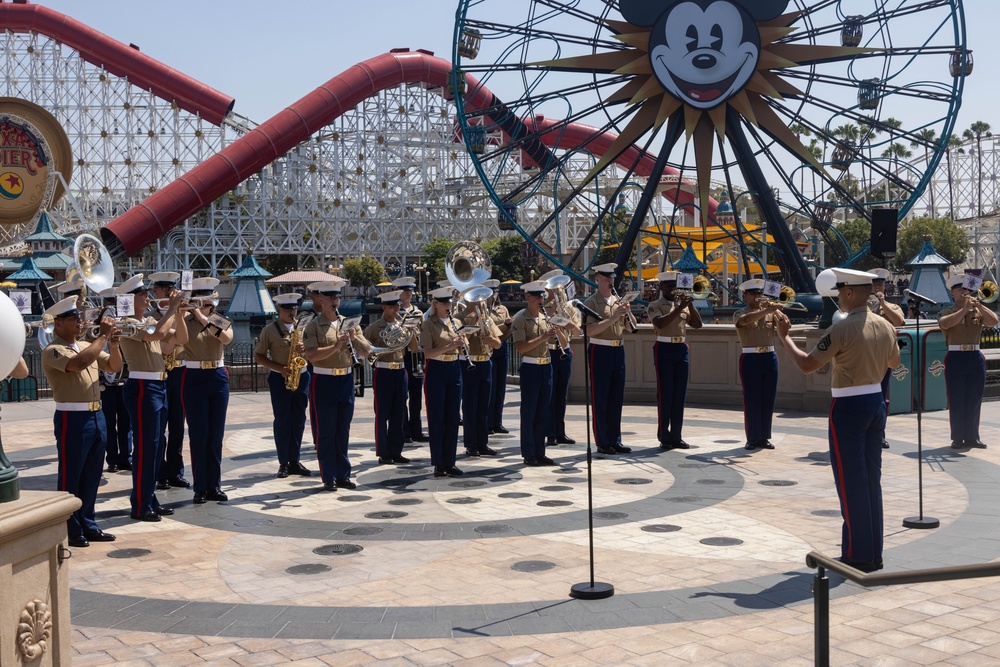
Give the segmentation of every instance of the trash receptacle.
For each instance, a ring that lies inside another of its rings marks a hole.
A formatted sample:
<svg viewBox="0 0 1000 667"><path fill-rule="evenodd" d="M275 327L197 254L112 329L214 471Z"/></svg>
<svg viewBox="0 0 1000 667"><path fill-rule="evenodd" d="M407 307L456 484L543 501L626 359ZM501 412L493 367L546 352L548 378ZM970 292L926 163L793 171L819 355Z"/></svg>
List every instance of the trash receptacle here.
<svg viewBox="0 0 1000 667"><path fill-rule="evenodd" d="M889 414L909 413L912 409L913 352L915 348L913 332L902 330L897 334L897 341L900 351L900 364L891 371L889 383Z"/></svg>
<svg viewBox="0 0 1000 667"><path fill-rule="evenodd" d="M920 332L921 339L918 349L920 361L921 376L920 389L922 410L927 411L943 410L948 408L946 383L944 373L944 362L947 351L946 341L943 332L936 328Z"/></svg>

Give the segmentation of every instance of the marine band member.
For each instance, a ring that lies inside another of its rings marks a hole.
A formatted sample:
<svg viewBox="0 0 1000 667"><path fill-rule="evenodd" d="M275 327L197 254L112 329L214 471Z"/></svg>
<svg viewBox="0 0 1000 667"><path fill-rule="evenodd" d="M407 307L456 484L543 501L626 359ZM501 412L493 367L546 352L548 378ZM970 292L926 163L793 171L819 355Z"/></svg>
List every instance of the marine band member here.
<svg viewBox="0 0 1000 667"><path fill-rule="evenodd" d="M421 325L420 344L424 351L425 359L424 386L431 457L435 477L458 476L464 473L456 465L459 419L462 388L462 375L459 357L460 351L468 344L465 336L458 333L461 327L452 315L453 291L450 286L436 288L430 292L432 313Z"/></svg>
<svg viewBox="0 0 1000 667"><path fill-rule="evenodd" d="M512 318L508 310L501 302L499 290L500 284L499 280L492 279L483 284L493 289L494 293L489 302L491 309L491 319L496 325L500 331L501 346L494 351L492 357L492 373L490 411L490 432L494 434L508 434L509 430L503 425L503 417L509 368L509 355L508 342L511 337L511 328Z"/></svg>
<svg viewBox="0 0 1000 667"><path fill-rule="evenodd" d="M569 317L570 321L566 326L554 327L557 339L548 344L552 368L552 388L548 427L546 439L546 447L555 446L559 444L575 444L576 441L566 434L565 420L568 398L568 393L574 355L570 345L571 340L580 336L582 332L580 328L581 320L578 309L569 308L567 313L558 313L555 291L546 287L548 298L544 308L545 314L549 317L561 314ZM561 270L555 275L561 275Z"/></svg>
<svg viewBox="0 0 1000 667"><path fill-rule="evenodd" d="M412 335L406 346L397 350L380 354L373 365L373 381L376 453L379 464L404 464L411 461L402 454L404 442L404 421L406 414L407 375L404 364L404 351L417 352L417 335ZM377 298L381 301L382 317L370 324L364 331L364 337L375 347L389 347L382 334L388 326L401 326L402 321L399 315L401 309L400 290L382 293Z"/></svg>
<svg viewBox="0 0 1000 667"><path fill-rule="evenodd" d="M276 295L273 300L278 310L276 319L262 329L255 351L255 361L271 371L268 375L268 385L274 419L272 428L279 467L276 478L287 478L289 474L311 476L311 471L300 462L301 446L306 420L306 412L308 405L308 391L311 376L307 368L301 368L296 389L289 390L286 384L293 371L289 365L289 358L300 357L305 353L301 337L295 350L291 350L291 339L298 324L296 319L302 295L296 293Z"/></svg>
<svg viewBox="0 0 1000 667"><path fill-rule="evenodd" d="M406 413L404 421L404 441L425 442L429 439L423 432L421 417L423 394L423 365L420 356L418 343L416 351L411 351L408 346L404 351L403 356L407 379L407 398ZM392 286L400 291L400 307L399 316L403 321L410 317L416 322L422 322L423 312L412 301L415 281L414 277L401 277L392 281ZM414 338L419 340L419 330Z"/></svg>
<svg viewBox="0 0 1000 667"><path fill-rule="evenodd" d="M121 470L132 471L132 439L130 418L126 402L123 396L123 390L127 379L128 367L127 359L123 359L123 369L116 373L100 372L101 394L102 409L105 415L107 434L107 443L105 456L108 473L115 473ZM100 293L103 306L102 313L107 313L109 308L115 308L116 300L114 288L108 288ZM107 343L103 351L109 351ZM89 330L86 335L89 339Z"/></svg>
<svg viewBox="0 0 1000 667"><path fill-rule="evenodd" d="M872 311L884 318L895 327L902 327L905 322L904 314L899 306L885 299L885 286L889 276L889 271L883 268L875 268L870 271L875 277L873 281L872 296L869 300L869 305ZM886 403L886 413L888 417L890 400L890 382L892 369L887 369L881 384L883 396ZM883 426L882 448L890 448L885 436L885 426Z"/></svg>
<svg viewBox="0 0 1000 667"><path fill-rule="evenodd" d="M170 361L170 367L166 369L167 375L167 418L161 426L161 443L162 458L158 469L157 490L165 490L171 488L190 488L190 482L184 478L184 465L183 450L185 430L185 420L181 387L182 367L183 346L175 344L169 340L161 340L160 345L165 362ZM159 301L171 298L181 274L174 272L157 272L148 277L153 298ZM151 304L149 313L157 321L164 316L164 312L155 304Z"/></svg>
<svg viewBox="0 0 1000 667"><path fill-rule="evenodd" d="M526 297L526 307L516 314L511 325L512 339L518 352L522 355L522 363L520 368L521 386L520 428L522 457L526 466L552 466L557 464L546 455L546 436L548 429L552 384L552 368L548 344L556 339L556 332L549 324L542 307L546 291L543 283L536 281L520 285Z"/></svg>
<svg viewBox="0 0 1000 667"><path fill-rule="evenodd" d="M75 495L83 504L67 520L69 546L86 547L92 542L114 542L115 536L102 531L96 522L95 507L106 443L105 417L101 408L98 370L116 372L123 366L119 343L111 317L100 321L100 335L89 343L80 339L88 323L82 321L75 295L59 301L44 313L53 318L54 328L51 341L42 354L43 370L52 388L55 407L53 422L58 456L58 489ZM109 342L109 352L103 352L104 342Z"/></svg>
<svg viewBox="0 0 1000 667"><path fill-rule="evenodd" d="M487 311L488 324L484 326L480 321L479 308L489 310L488 302L483 302L477 306L469 305L460 318L461 325L479 326L481 331L468 337L468 357L463 352L460 356L462 372L462 388L463 438L466 451L469 456L493 456L498 453L488 446L489 444L493 373L491 357L495 351L502 346L501 332Z"/></svg>

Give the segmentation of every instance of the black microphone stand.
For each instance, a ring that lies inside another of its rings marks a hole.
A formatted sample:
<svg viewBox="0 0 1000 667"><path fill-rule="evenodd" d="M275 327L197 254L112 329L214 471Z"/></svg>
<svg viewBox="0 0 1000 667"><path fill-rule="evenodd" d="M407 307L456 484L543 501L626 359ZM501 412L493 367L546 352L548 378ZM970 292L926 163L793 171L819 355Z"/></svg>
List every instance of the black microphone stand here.
<svg viewBox="0 0 1000 667"><path fill-rule="evenodd" d="M921 376L923 368L922 362L920 372L914 371L911 377L911 399L916 407L918 444L918 494L919 516L905 517L902 523L903 527L918 529L930 529L939 527L940 521L936 518L924 516L923 507L922 464L922 406L923 398L921 394L922 388ZM925 356L925 346L920 339L920 306L922 302L934 303L927 298L906 289L908 294L917 299L917 307L915 331L914 357L919 353ZM917 363L923 360L915 359L911 364L912 369L916 369Z"/></svg>
<svg viewBox="0 0 1000 667"><path fill-rule="evenodd" d="M593 509L592 472L591 413L590 372L589 337L587 331L587 324L589 316L596 315L593 311L574 299L571 303L581 312L582 322L584 361L585 392L586 436L587 485L588 495L588 524L590 581L578 583L571 586L570 597L585 600L594 600L607 598L614 595L614 587L611 583L595 582L594 534Z"/></svg>

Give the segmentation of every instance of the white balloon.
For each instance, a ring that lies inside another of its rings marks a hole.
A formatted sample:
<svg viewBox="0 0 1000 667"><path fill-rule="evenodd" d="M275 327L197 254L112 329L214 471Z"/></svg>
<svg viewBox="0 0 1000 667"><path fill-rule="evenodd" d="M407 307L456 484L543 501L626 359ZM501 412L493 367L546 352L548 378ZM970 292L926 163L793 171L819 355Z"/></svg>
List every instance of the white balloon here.
<svg viewBox="0 0 1000 667"><path fill-rule="evenodd" d="M825 269L818 274L815 280L816 292L822 296L835 298L839 295L836 286L837 279L832 269Z"/></svg>
<svg viewBox="0 0 1000 667"><path fill-rule="evenodd" d="M25 343L25 328L23 319L17 307L5 293L0 292L0 379L6 378L15 367L22 356Z"/></svg>

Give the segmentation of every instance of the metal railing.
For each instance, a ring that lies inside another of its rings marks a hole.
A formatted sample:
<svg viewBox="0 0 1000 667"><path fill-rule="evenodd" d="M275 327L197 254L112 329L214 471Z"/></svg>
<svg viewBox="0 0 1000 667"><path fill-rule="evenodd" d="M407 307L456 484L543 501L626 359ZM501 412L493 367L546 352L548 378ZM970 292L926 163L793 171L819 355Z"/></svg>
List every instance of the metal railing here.
<svg viewBox="0 0 1000 667"><path fill-rule="evenodd" d="M956 580L1000 576L1000 563L995 562L969 565L886 573L865 573L819 552L813 551L806 556L806 566L817 569L812 588L814 603L814 664L818 667L829 667L829 580L826 575L826 569L834 572L855 583L867 588L871 587Z"/></svg>

